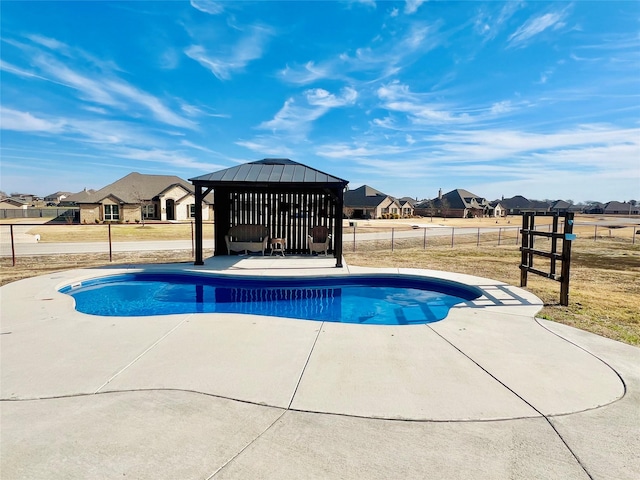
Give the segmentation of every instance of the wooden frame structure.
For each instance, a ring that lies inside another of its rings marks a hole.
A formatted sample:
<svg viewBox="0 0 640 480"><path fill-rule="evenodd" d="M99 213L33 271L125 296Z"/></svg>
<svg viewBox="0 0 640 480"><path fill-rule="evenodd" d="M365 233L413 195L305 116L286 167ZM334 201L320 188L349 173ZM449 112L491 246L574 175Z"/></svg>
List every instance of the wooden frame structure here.
<svg viewBox="0 0 640 480"><path fill-rule="evenodd" d="M569 282L570 274L571 242L577 237L573 233L574 216L573 212L555 213L544 213L524 212L523 217L523 223L521 231L522 236L521 257L521 281L520 286L525 287L527 283L527 276L529 272L557 281L561 283L560 300L560 305L567 306L569 301ZM535 230L535 216L553 216L552 231L548 232L539 231ZM534 260L535 256L550 258L549 272L534 268ZM548 238L551 242L549 252L535 249L534 242L536 237ZM559 231L560 217L564 218L563 231ZM561 262L560 274L557 274L557 261ZM558 252L558 240L562 240L562 249Z"/></svg>
<svg viewBox="0 0 640 480"><path fill-rule="evenodd" d="M203 265L202 219L199 206L206 195L213 190L214 197L214 256L228 255L224 237L232 226L249 224L267 226L271 238L286 238L286 253L303 254L308 252L307 237L311 228L318 226L326 226L332 235L333 255L336 259L336 267L342 267L342 232L343 194L348 181L341 179L288 159L264 159L190 179L195 188L195 265Z"/></svg>

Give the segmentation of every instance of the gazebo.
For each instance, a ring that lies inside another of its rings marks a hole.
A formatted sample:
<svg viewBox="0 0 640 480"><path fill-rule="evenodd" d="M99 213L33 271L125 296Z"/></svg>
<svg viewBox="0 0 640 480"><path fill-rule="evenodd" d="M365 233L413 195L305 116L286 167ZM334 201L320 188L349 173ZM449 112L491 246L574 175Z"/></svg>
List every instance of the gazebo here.
<svg viewBox="0 0 640 480"><path fill-rule="evenodd" d="M348 181L336 177L288 159L267 158L189 179L195 188L195 265L203 265L202 202L205 196L212 191L214 195L214 256L229 254L224 238L232 227L239 225L255 225L267 227L271 238L287 238L286 253L301 254L308 252L307 237L312 228L320 226L327 227L332 236L333 254L336 259L336 267L342 267L342 233L343 193Z"/></svg>

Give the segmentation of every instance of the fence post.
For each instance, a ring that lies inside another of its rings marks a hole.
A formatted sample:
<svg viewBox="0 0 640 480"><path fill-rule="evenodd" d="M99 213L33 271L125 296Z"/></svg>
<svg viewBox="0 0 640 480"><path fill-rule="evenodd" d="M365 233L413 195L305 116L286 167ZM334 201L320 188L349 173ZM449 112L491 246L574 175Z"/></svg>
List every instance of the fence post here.
<svg viewBox="0 0 640 480"><path fill-rule="evenodd" d="M635 225L631 228L633 228L633 232L632 243L633 244L635 245L635 241L637 230L636 226Z"/></svg>
<svg viewBox="0 0 640 480"><path fill-rule="evenodd" d="M498 240L498 246L500 246L501 242L501 235L502 227L499 227Z"/></svg>
<svg viewBox="0 0 640 480"><path fill-rule="evenodd" d="M423 247L423 249L426 249L427 241L427 229L425 226L424 230Z"/></svg>
<svg viewBox="0 0 640 480"><path fill-rule="evenodd" d="M479 247L480 239L480 227L478 227L477 234L477 247Z"/></svg>
<svg viewBox="0 0 640 480"><path fill-rule="evenodd" d="M594 230L594 242L597 241L597 227L598 227L596 223Z"/></svg>
<svg viewBox="0 0 640 480"><path fill-rule="evenodd" d="M455 227L450 227L452 228L451 241L451 248L455 247L454 246L454 237Z"/></svg>
<svg viewBox="0 0 640 480"><path fill-rule="evenodd" d="M393 253L394 249L394 230L395 230L392 226L391 233L391 250Z"/></svg>
<svg viewBox="0 0 640 480"><path fill-rule="evenodd" d="M112 261L112 246L111 227L111 223L108 223L108 231L109 249L109 257L111 263Z"/></svg>
<svg viewBox="0 0 640 480"><path fill-rule="evenodd" d="M14 239L13 224L10 224L10 235L11 239L12 259L12 266L15 266L16 264L15 251Z"/></svg>
<svg viewBox="0 0 640 480"><path fill-rule="evenodd" d="M356 226L354 222L353 231L353 252L357 251L356 250Z"/></svg>
<svg viewBox="0 0 640 480"><path fill-rule="evenodd" d="M519 243L519 229L517 229L516 232L516 247Z"/></svg>

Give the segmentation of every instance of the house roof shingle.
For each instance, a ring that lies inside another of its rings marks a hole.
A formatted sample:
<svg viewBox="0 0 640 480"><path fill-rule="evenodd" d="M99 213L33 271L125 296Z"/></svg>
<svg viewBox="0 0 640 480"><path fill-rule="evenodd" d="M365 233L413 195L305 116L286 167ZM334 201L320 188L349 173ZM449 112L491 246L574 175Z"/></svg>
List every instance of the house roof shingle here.
<svg viewBox="0 0 640 480"><path fill-rule="evenodd" d="M344 205L350 207L376 208L376 207L389 196L367 185L364 185L356 189L344 192Z"/></svg>

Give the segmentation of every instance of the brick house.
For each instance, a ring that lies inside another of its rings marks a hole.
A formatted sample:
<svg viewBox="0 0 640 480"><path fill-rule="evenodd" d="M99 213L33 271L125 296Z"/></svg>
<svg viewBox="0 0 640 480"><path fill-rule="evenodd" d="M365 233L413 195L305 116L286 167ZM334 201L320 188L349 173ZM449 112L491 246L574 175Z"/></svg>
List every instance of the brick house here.
<svg viewBox="0 0 640 480"><path fill-rule="evenodd" d="M176 176L162 175L149 175L132 172L119 180L95 192L82 191L65 199L66 202L73 202L80 207L80 223L110 222L127 223L145 220L166 221L174 221L189 220L195 217L195 198L192 184ZM203 208L203 220L212 220L212 196L207 196Z"/></svg>

